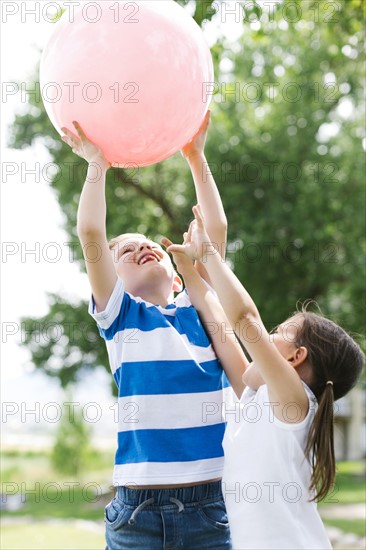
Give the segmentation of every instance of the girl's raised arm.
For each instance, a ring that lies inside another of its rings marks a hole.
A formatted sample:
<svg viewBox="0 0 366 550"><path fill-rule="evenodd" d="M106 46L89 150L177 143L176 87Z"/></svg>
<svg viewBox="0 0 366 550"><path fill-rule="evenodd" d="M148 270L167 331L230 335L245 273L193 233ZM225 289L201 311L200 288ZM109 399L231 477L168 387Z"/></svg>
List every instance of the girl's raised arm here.
<svg viewBox="0 0 366 550"><path fill-rule="evenodd" d="M270 335L263 324L257 307L249 294L221 257L211 242L205 228L202 214L199 207L195 206L193 210L195 217L191 230L191 240L183 245L174 245L168 248L168 252L183 251L193 259L200 258L208 272L213 285L225 312L234 330L252 358L253 364L248 368L257 370L264 383L268 385L270 399L274 413L280 420L288 421L283 414L289 403L295 403L299 412L295 421L299 422L305 418L308 411L308 399L300 378L296 371L306 360L307 352L306 348L296 345L296 336L289 330L286 336L280 335L284 340L284 346L279 349L279 337Z"/></svg>

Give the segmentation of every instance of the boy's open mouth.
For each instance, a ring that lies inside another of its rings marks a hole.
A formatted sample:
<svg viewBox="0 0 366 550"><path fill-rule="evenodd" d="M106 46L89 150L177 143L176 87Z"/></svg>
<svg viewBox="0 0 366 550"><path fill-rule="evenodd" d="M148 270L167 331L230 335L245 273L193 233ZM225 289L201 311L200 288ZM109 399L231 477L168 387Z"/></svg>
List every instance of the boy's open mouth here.
<svg viewBox="0 0 366 550"><path fill-rule="evenodd" d="M149 262L153 261L160 262L160 258L155 254L152 252L147 252L140 257L138 261L138 265L143 265Z"/></svg>

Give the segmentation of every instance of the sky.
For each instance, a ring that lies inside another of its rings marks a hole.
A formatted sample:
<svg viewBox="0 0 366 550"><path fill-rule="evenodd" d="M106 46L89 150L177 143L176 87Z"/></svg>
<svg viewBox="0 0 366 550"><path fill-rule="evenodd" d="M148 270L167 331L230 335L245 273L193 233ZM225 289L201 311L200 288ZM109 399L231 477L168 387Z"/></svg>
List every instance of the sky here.
<svg viewBox="0 0 366 550"><path fill-rule="evenodd" d="M25 94L18 93L11 95L18 82L20 87L25 86L40 56L39 49L43 47L52 29L52 24L41 18L36 23L35 18L20 12L13 16L4 14L4 2L2 17L2 106L2 124L1 131L2 153L2 254L3 258L2 309L2 342L7 344L4 348L4 353L13 355L13 345L16 339L11 333L16 331L19 318L24 315L37 316L47 313L47 301L46 292L71 292L86 299L88 285L77 267L68 261L68 248L62 244L69 240L62 229L62 213L47 182L42 175L42 168L50 159L46 148L40 145L31 149L19 151L6 148L10 125L16 112L22 112L26 106ZM6 360L3 364L2 377L6 379L19 375L22 369L19 363L10 365ZM33 175L26 172L36 169L38 173ZM36 2L27 2L27 10ZM59 246L52 247L49 243L53 242ZM26 3L17 1L18 6Z"/></svg>
<svg viewBox="0 0 366 550"><path fill-rule="evenodd" d="M50 16L68 2L26 1L1 1L1 78L2 88L1 111L1 238L2 251L1 316L2 343L1 350L1 395L3 403L3 444L25 444L42 445L49 440L43 434L51 433L55 426L52 422L43 422L42 410L46 411L49 403L63 403L64 397L57 382L34 370L30 362L30 354L20 343L25 335L20 321L22 317L39 317L48 313L47 292L65 295L78 302L89 298L89 284L85 274L80 273L77 264L70 260L69 238L63 229L63 214L48 183L50 175L44 168L50 160L47 148L40 142L31 148L16 150L8 148L9 131L16 113L23 113L27 107L27 98L24 90L28 89L28 81L53 30L53 24ZM74 399L84 403L95 400L108 406L113 405L110 391L108 374L101 370L75 390ZM233 16L224 29L233 40L239 34L241 26L239 17ZM210 46L214 43L221 21L207 26L205 33L206 39ZM99 428L105 432L107 425L102 421Z"/></svg>

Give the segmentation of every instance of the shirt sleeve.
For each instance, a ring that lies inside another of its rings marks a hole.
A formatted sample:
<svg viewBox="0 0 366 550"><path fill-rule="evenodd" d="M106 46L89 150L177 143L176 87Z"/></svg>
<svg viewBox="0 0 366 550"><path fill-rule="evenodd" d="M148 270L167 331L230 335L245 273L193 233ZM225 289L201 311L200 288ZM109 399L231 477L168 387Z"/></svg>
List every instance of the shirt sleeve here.
<svg viewBox="0 0 366 550"><path fill-rule="evenodd" d="M276 426L281 429L295 432L303 430L307 431L314 417L317 407L315 398L311 390L303 383L308 398L309 406L307 416L302 421L298 422L296 420L297 413L300 414L299 406L295 403L288 403L286 411L289 417L289 422L282 421L276 417L271 407L279 406L279 404L271 403L268 394L268 387L265 385L260 386L256 395L256 400L261 405L268 408L270 412L270 421Z"/></svg>
<svg viewBox="0 0 366 550"><path fill-rule="evenodd" d="M179 307L188 307L192 306L188 291L186 288L176 296L174 300L174 304ZM217 294L213 287L212 287L202 278L201 278L203 282L209 291L218 299Z"/></svg>
<svg viewBox="0 0 366 550"><path fill-rule="evenodd" d="M91 296L88 310L90 315L94 318L100 328L104 329L108 329L113 323L117 317L121 309L122 302L124 295L124 287L122 279L118 277L114 289L104 310L100 312L96 312L95 307L93 296Z"/></svg>

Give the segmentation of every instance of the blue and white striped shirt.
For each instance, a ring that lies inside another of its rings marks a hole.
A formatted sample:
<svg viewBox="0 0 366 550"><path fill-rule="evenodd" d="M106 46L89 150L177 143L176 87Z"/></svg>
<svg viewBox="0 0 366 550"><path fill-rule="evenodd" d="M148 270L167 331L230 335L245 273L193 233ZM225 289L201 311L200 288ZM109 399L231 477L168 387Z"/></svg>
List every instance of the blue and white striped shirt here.
<svg viewBox="0 0 366 550"><path fill-rule="evenodd" d="M229 384L197 314L185 291L178 295L174 302L165 307L156 306L124 291L122 279L118 279L105 311L95 313L92 300L88 310L97 322L100 333L106 342L111 369L118 388L118 447L116 455L113 481L115 485L137 484L142 485L177 484L203 481L222 476L223 462L222 442L225 426L222 415L223 393L229 389Z"/></svg>

